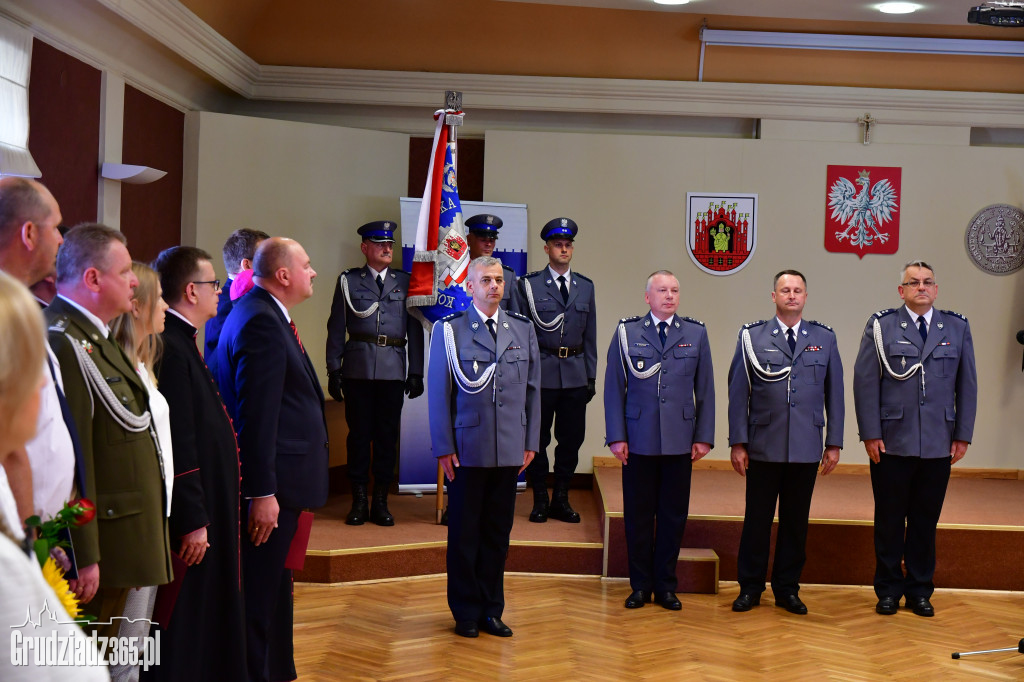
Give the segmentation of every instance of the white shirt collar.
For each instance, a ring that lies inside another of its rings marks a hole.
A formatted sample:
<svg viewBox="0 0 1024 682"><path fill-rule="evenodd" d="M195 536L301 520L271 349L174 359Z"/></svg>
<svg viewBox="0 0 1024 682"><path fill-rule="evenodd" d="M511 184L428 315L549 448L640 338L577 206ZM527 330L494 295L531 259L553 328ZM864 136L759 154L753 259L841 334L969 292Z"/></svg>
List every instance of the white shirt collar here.
<svg viewBox="0 0 1024 682"><path fill-rule="evenodd" d="M98 317L78 303L58 293L59 297L82 313L102 334L105 338L109 337L110 333L109 327L101 321Z"/></svg>
<svg viewBox="0 0 1024 682"><path fill-rule="evenodd" d="M167 312L177 317L194 329L198 329L186 317L176 310L172 308L168 308Z"/></svg>
<svg viewBox="0 0 1024 682"><path fill-rule="evenodd" d="M372 278L376 279L377 275L381 277L382 281L386 280L388 268L386 267L381 271L379 272L375 270L368 264L366 266L370 273Z"/></svg>
<svg viewBox="0 0 1024 682"><path fill-rule="evenodd" d="M662 321L656 317L652 310L650 316L652 323L656 326ZM673 314L668 318L664 321L668 323L668 327L672 327L674 325L674 321L675 315Z"/></svg>
<svg viewBox="0 0 1024 682"><path fill-rule="evenodd" d="M288 323L291 323L291 319L287 309L283 303L275 296L268 290L264 289L266 292L278 306L284 315Z"/></svg>
<svg viewBox="0 0 1024 682"><path fill-rule="evenodd" d="M557 272L549 265L548 268L551 277L553 281L558 287L558 277L563 276L565 277L565 282L567 289L571 288L571 269L565 270L567 271L563 275Z"/></svg>
<svg viewBox="0 0 1024 682"><path fill-rule="evenodd" d="M798 320L792 327L789 327L784 323L776 316L776 320L781 332L784 337L788 329L792 328L795 336L799 335L799 330L802 320Z"/></svg>
<svg viewBox="0 0 1024 682"><path fill-rule="evenodd" d="M484 313L474 302L473 307L475 308L481 319L485 322L488 320L493 320L497 326L500 307L496 310L493 316L489 316Z"/></svg>
<svg viewBox="0 0 1024 682"><path fill-rule="evenodd" d="M918 326L918 317L923 317L925 320L926 329L930 331L931 325L931 321L934 310L931 306L928 311L922 315L917 314L905 306L915 326Z"/></svg>

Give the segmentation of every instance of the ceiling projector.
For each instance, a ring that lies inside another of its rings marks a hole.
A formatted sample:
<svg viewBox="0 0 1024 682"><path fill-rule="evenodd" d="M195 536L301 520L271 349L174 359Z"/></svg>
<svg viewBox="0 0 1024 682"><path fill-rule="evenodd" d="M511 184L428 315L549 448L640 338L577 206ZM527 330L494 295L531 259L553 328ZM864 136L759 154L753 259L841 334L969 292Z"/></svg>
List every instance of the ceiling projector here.
<svg viewBox="0 0 1024 682"><path fill-rule="evenodd" d="M968 23L973 23L982 25L1019 27L1024 26L1024 2L986 2L969 10L967 19Z"/></svg>

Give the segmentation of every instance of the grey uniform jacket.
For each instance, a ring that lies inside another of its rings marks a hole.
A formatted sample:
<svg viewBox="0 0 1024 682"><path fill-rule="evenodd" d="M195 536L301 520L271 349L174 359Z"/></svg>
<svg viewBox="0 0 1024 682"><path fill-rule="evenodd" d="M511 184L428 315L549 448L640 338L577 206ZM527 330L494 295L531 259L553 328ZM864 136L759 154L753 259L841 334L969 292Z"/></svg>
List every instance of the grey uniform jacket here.
<svg viewBox="0 0 1024 682"><path fill-rule="evenodd" d="M824 446L842 447L845 415L843 373L835 335L831 329L814 321L803 320L796 335L796 351L792 352L776 318L745 325L741 331L729 372L729 445L745 444L750 458L757 461L809 463L821 461ZM752 364L743 343L743 330L749 334L757 365ZM785 368L791 368L788 376L773 377L772 374Z"/></svg>
<svg viewBox="0 0 1024 682"><path fill-rule="evenodd" d="M672 455L689 453L694 442L714 443L715 421L715 397L712 362L708 337L703 322L677 316L667 331L666 343L663 350L657 329L648 315L621 320L626 332L626 354L622 354L617 326L609 348L604 389L606 432L606 442L627 441L630 455ZM637 378L633 371L641 374L652 370L656 363L662 363L657 372L645 379Z"/></svg>
<svg viewBox="0 0 1024 682"><path fill-rule="evenodd" d="M341 368L344 379L403 380L407 379L406 360L408 356L408 374L423 376L423 329L421 324L407 312L406 303L410 275L406 272L388 268L382 292L366 267L348 269L339 276L328 322L326 354L328 372ZM351 302L354 309L363 312L378 304L373 313L365 317L358 317L348 305L342 291L342 278L347 279ZM407 346L384 345L384 337L396 340L408 339ZM351 335L360 335L373 340L355 340Z"/></svg>
<svg viewBox="0 0 1024 682"><path fill-rule="evenodd" d="M595 293L593 281L572 270L568 301L564 303L561 293L548 268L520 277L517 295L519 310L522 314L537 321L535 325L539 346L554 351L541 353L542 388L549 389L586 387L589 380L597 378L597 342ZM561 348L582 348L582 353L560 358L556 352ZM562 324L547 332L541 325L552 322L559 315L564 315ZM531 307L526 293L525 279L529 281L534 303Z"/></svg>
<svg viewBox="0 0 1024 682"><path fill-rule="evenodd" d="M977 376L971 331L966 317L953 312L934 309L927 340L923 342L904 305L898 309L883 310L871 316L866 326L855 365L854 394L856 414L861 440L883 439L887 454L933 458L949 457L952 440L971 442L977 409ZM885 367L876 350L874 327L876 320L879 326L884 357L890 368ZM920 369L905 380L897 380L889 373L904 374L919 362L923 362L923 375Z"/></svg>
<svg viewBox="0 0 1024 682"><path fill-rule="evenodd" d="M434 323L431 339L428 390L430 429L433 452L436 457L457 453L461 466L482 467L522 466L525 450L538 451L540 435L540 369L536 339L532 324L522 316L499 309L496 342L475 308L467 310ZM454 338L454 360L468 381L477 380L498 359L492 378L476 393L467 392L451 371L444 330L445 323L450 324Z"/></svg>

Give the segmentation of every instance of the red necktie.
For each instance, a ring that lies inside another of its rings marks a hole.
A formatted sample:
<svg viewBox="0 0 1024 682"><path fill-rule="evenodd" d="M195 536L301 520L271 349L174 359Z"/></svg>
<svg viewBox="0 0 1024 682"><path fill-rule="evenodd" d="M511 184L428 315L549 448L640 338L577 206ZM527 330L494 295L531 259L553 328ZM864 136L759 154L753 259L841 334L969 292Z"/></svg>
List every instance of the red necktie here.
<svg viewBox="0 0 1024 682"><path fill-rule="evenodd" d="M302 343L294 321L289 321L289 325L297 340L300 346L300 349L304 352L304 347Z"/></svg>

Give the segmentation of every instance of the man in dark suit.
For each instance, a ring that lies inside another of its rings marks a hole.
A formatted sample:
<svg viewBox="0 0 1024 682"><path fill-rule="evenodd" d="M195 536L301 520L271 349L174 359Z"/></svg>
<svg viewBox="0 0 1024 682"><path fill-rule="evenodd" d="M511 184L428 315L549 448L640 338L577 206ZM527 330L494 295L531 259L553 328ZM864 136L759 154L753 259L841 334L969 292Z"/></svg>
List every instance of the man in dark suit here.
<svg viewBox="0 0 1024 682"><path fill-rule="evenodd" d="M879 311L868 319L855 365L854 398L860 437L868 453L875 506L874 519L876 612L883 615L896 614L902 596L916 615L930 617L935 613L929 599L934 590L935 535L952 465L963 457L972 438L977 409L977 376L971 331L967 319L958 313L933 309L938 287L932 267L922 261L911 261L902 270L898 292L905 305L900 308Z"/></svg>
<svg viewBox="0 0 1024 682"><path fill-rule="evenodd" d="M323 506L327 497L328 440L322 389L288 312L313 294L312 281L316 274L303 247L293 240L275 237L261 243L254 260L254 288L234 304L222 331L222 342L218 345L216 371L223 398L237 432L241 466L244 527L248 538L242 542L242 554L247 635L248 672L251 680L288 680L296 678L292 648L292 579L285 562L302 508Z"/></svg>
<svg viewBox="0 0 1024 682"><path fill-rule="evenodd" d="M712 361L705 324L691 318L676 316L679 300L679 283L672 273L662 270L649 276L644 299L651 308L648 315L620 320L608 351L604 395L607 444L622 466L623 503L631 592L625 603L625 608L640 608L652 599L670 611L682 609L675 592L677 581L675 568L687 518L692 464L706 455L713 446L715 407Z"/></svg>
<svg viewBox="0 0 1024 682"><path fill-rule="evenodd" d="M536 335L527 318L500 309L504 286L502 266L496 258L482 257L470 262L466 289L474 301L470 309L436 322L432 330L428 403L432 446L449 482L449 515L447 561L449 606L456 622L455 633L465 637L477 637L480 629L495 636L512 637L512 630L500 620L504 608L503 573L513 521L517 478L534 457L539 442L540 374Z"/></svg>
<svg viewBox="0 0 1024 682"><path fill-rule="evenodd" d="M169 404L175 480L169 524L173 545L189 568L184 575L170 625L163 630L163 644L172 654L152 669L152 678L168 680L246 680L246 657L239 541L239 460L234 431L212 377L195 343L199 327L216 315L218 284L209 254L192 246L175 246L161 252L154 265L160 276L163 295L170 307L166 314L162 357L157 368L159 388Z"/></svg>
<svg viewBox="0 0 1024 682"><path fill-rule="evenodd" d="M406 309L410 274L390 267L393 256L395 222L376 221L357 228L362 237L361 250L366 260L364 267L345 270L338 279L327 326L328 332L326 348L329 393L337 401L345 400L345 416L349 431L347 442L348 472L352 487L352 507L345 520L348 525L362 525L368 519L381 526L394 526L394 519L387 507L387 497L394 475L404 393L411 400L423 394L423 327ZM371 452L374 484L371 504L368 508L367 489L371 468Z"/></svg>
<svg viewBox="0 0 1024 682"><path fill-rule="evenodd" d="M268 233L247 228L241 228L231 233L223 246L222 255L227 277L218 299L216 315L205 323L205 340L206 356L211 357L216 349L223 325L232 307L230 292L232 283L240 272L252 269L252 261L258 245L264 240L269 238Z"/></svg>
<svg viewBox="0 0 1024 682"><path fill-rule="evenodd" d="M79 577L73 588L100 624L122 614L129 588L165 584L172 578L161 455L148 409L148 395L141 378L120 347L113 341L107 325L116 316L132 309L133 289L138 285L124 236L117 230L98 224L81 225L68 232L57 259L58 296L44 312L50 325L50 341L63 369L64 390L80 438L85 466L85 490L80 493L96 503L96 522L71 530ZM99 631L116 637L119 622Z"/></svg>
<svg viewBox="0 0 1024 682"><path fill-rule="evenodd" d="M731 608L742 613L757 605L765 588L772 524L778 503L779 521L772 573L772 587L776 605L803 616L808 610L798 596L800 575L804 564L809 510L819 462L823 476L831 472L838 463L844 428L844 393L842 367L834 332L824 324L801 319L808 292L804 276L793 269L776 274L771 296L776 308L775 319L743 325L729 372L729 437L733 468L746 479L746 509L737 562L740 593Z"/></svg>
<svg viewBox="0 0 1024 682"><path fill-rule="evenodd" d="M542 377L541 440L538 454L526 472L534 492L534 504L529 521L545 522L548 517L571 523L580 523L580 516L570 505L568 496L569 486L578 463L578 455L585 438L586 406L596 393L597 347L595 292L592 280L570 269L578 227L574 221L564 217L550 220L540 232L549 261L548 268L524 276L520 281L519 292L520 308L535 324L541 356ZM546 485L549 463L547 448L551 441L553 424L557 443L554 452L554 483L550 505Z"/></svg>

